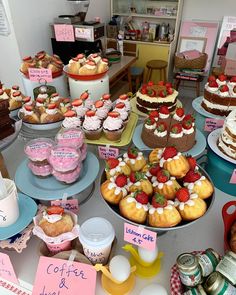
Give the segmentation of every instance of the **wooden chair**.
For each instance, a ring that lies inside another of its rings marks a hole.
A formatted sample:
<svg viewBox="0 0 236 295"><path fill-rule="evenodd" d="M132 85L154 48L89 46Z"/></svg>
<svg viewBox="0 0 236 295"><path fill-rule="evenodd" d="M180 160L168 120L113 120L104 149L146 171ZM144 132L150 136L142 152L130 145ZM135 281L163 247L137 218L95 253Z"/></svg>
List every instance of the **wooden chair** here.
<svg viewBox="0 0 236 295"><path fill-rule="evenodd" d="M158 70L160 75L160 80L166 81L166 71L168 63L166 61L162 60L151 60L146 63L147 71L146 78L146 82L148 82L151 78L152 74L154 70Z"/></svg>
<svg viewBox="0 0 236 295"><path fill-rule="evenodd" d="M137 92L139 88L141 83L143 80L144 68L140 67L134 67L136 66L132 67L131 66L130 72L131 70L131 79L135 81L135 92Z"/></svg>

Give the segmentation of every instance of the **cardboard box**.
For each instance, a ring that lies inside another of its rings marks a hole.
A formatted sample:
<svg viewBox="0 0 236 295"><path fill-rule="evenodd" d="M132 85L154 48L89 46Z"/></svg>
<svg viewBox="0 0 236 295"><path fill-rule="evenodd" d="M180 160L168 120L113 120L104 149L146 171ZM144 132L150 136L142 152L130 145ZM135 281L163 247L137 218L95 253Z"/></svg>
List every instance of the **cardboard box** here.
<svg viewBox="0 0 236 295"><path fill-rule="evenodd" d="M224 71L225 75L232 76L236 76L236 60L232 59L224 58L223 57L221 66Z"/></svg>
<svg viewBox="0 0 236 295"><path fill-rule="evenodd" d="M236 60L236 42L232 43L229 43L227 51L226 56L227 59Z"/></svg>

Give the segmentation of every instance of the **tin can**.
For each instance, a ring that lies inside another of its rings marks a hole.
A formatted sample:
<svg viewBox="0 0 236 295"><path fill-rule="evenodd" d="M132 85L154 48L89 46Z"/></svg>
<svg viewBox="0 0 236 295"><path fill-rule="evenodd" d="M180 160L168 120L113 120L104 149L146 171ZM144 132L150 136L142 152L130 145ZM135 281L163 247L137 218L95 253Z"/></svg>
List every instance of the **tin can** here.
<svg viewBox="0 0 236 295"><path fill-rule="evenodd" d="M197 257L192 254L188 253L184 253L180 255L179 255L176 262L179 271L179 275L182 283L186 286L194 287L200 283L202 278L201 273L200 267L198 263Z"/></svg>
<svg viewBox="0 0 236 295"><path fill-rule="evenodd" d="M204 285L204 289L206 290L207 294L212 295L235 295L236 293L236 288L235 288L218 272L213 272L207 279Z"/></svg>
<svg viewBox="0 0 236 295"><path fill-rule="evenodd" d="M219 273L220 273L226 278L234 285L236 285L236 253L232 252L233 251L228 251L226 254L217 266L216 269Z"/></svg>
<svg viewBox="0 0 236 295"><path fill-rule="evenodd" d="M218 265L220 258L219 254L212 249L210 248L209 248L205 250L203 254L199 254L197 255L199 266L200 264L201 272L203 277L207 277L209 275L214 271L215 271L217 265Z"/></svg>
<svg viewBox="0 0 236 295"><path fill-rule="evenodd" d="M207 294L203 288L202 285L198 285L197 287L189 290L182 294L185 295L207 295Z"/></svg>

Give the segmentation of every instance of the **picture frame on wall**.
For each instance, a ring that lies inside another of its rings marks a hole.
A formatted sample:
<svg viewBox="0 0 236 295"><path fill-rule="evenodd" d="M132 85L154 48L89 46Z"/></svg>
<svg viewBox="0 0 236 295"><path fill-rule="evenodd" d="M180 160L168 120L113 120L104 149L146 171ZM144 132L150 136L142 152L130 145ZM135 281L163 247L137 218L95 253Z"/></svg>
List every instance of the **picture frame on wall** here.
<svg viewBox="0 0 236 295"><path fill-rule="evenodd" d="M198 50L198 51L203 53L205 52L206 44L207 39L205 38L199 37L195 37L181 36L180 39L179 43L179 47L178 52L182 52L192 50Z"/></svg>

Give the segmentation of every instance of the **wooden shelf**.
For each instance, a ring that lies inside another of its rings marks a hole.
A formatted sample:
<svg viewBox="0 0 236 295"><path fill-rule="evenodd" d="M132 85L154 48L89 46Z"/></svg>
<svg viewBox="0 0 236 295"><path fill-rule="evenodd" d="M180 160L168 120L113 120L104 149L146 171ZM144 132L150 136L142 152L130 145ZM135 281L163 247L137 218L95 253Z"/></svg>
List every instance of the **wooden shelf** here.
<svg viewBox="0 0 236 295"><path fill-rule="evenodd" d="M147 18L164 19L171 19L175 20L177 16L166 16L168 15L164 16L165 15L159 16L147 14L143 14L129 13L125 13L113 12L113 15L125 16L129 17L128 16L134 17Z"/></svg>

